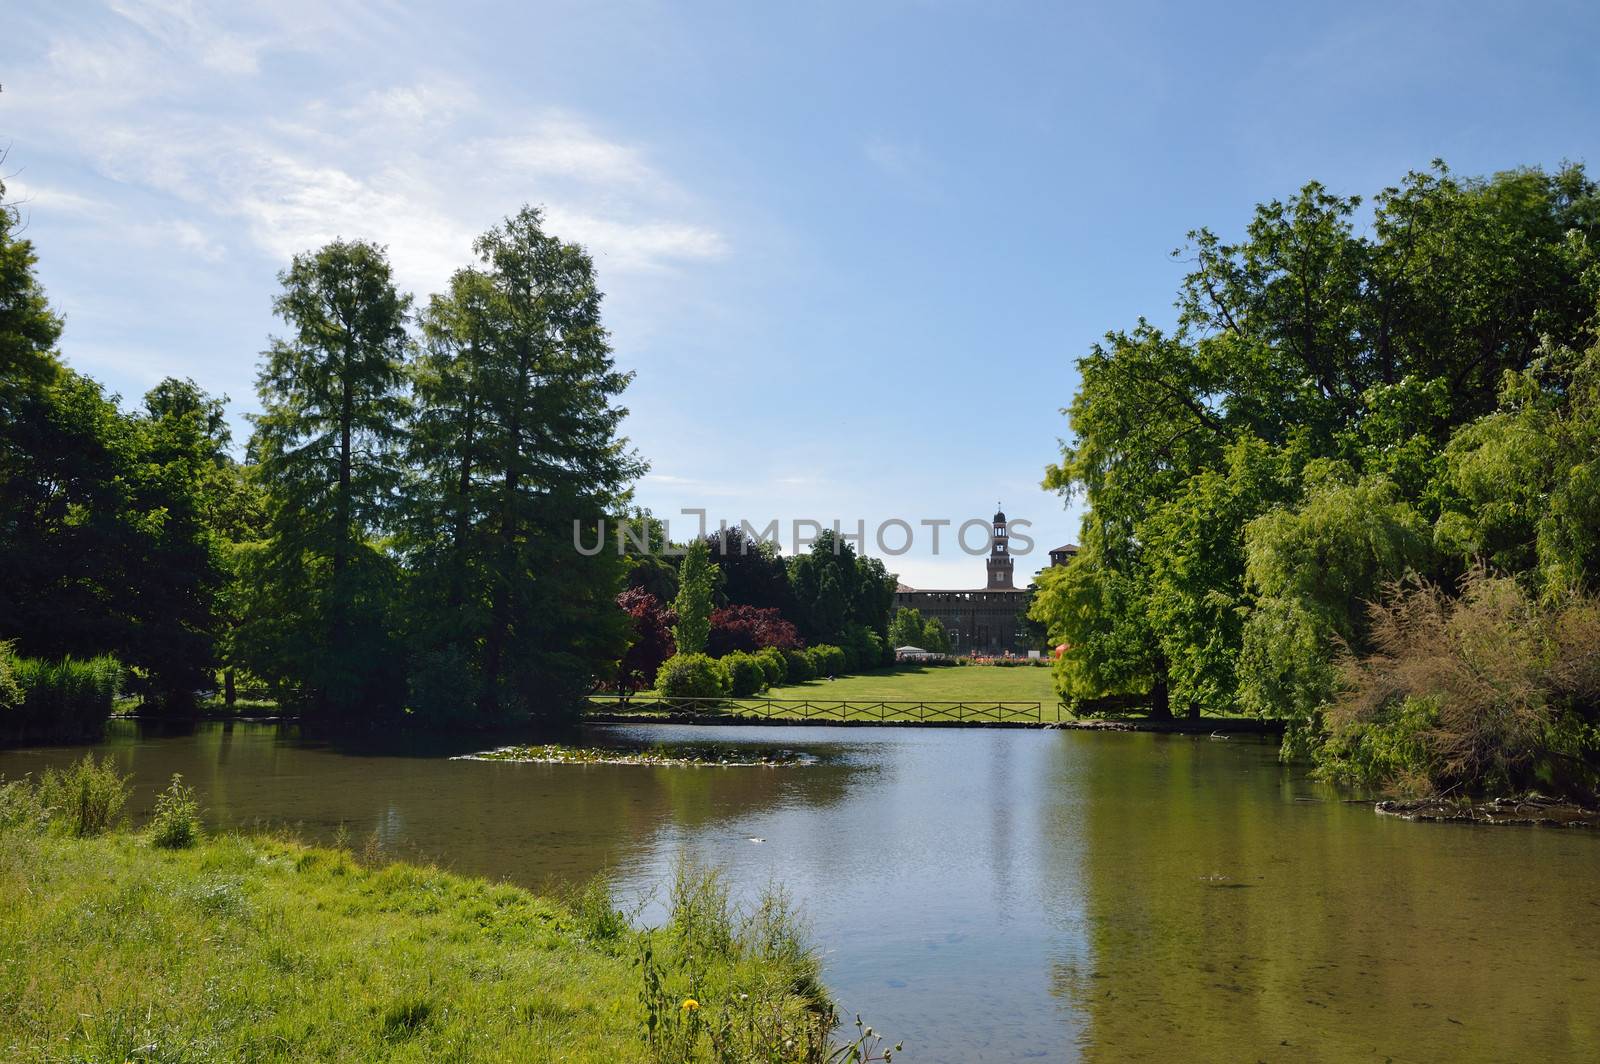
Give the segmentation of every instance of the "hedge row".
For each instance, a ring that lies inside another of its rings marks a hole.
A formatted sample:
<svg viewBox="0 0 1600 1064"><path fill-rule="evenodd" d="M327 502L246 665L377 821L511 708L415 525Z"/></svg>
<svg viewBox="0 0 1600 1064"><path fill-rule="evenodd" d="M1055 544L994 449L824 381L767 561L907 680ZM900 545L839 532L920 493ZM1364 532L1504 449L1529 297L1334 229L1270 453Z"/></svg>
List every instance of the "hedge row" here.
<svg viewBox="0 0 1600 1064"><path fill-rule="evenodd" d="M753 697L772 687L841 675L882 664L883 643L873 632L873 642L860 648L846 648L825 644L803 649L780 650L769 647L755 653L735 652L718 659L702 654L675 655L662 665L657 676L656 691L665 697L692 698Z"/></svg>

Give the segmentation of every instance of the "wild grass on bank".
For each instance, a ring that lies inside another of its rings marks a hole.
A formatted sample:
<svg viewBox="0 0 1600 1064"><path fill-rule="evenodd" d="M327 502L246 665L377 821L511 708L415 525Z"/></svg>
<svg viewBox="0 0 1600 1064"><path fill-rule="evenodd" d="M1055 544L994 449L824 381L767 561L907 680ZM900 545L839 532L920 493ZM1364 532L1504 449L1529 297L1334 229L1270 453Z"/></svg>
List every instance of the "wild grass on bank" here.
<svg viewBox="0 0 1600 1064"><path fill-rule="evenodd" d="M594 1061L762 1061L802 1064L889 1059L872 1036L834 1045L832 1009L793 907L776 892L746 911L731 903L720 874L687 866L674 878L668 922L656 931L638 932L598 882L579 904L560 904L510 886L386 860L376 851L308 847L283 836L199 836L192 794L176 779L149 831L84 834L58 821L42 786L0 781L0 955L0 1058L9 1061ZM190 846L168 847L184 823L196 828ZM104 779L105 767L85 760L83 778Z"/></svg>
<svg viewBox="0 0 1600 1064"><path fill-rule="evenodd" d="M681 1064L701 1060L728 1062L768 1061L845 1062L890 1061L901 1046L884 1047L880 1036L858 1023L857 1037L845 1045L832 1044L831 1033L838 1023L834 1004L820 978L820 963L798 912L782 888L770 888L752 908L741 908L732 902L726 881L717 870L680 863L670 887L670 918L664 929L644 934L638 943L635 964L641 976L639 999L644 1011L645 1041L656 1064Z"/></svg>
<svg viewBox="0 0 1600 1064"><path fill-rule="evenodd" d="M86 755L82 760L63 770L47 769L41 778L36 799L48 815L50 824L69 835L79 838L102 834L118 826L128 793L127 779L118 772L109 756L98 762L92 755Z"/></svg>
<svg viewBox="0 0 1600 1064"><path fill-rule="evenodd" d="M181 774L174 774L168 789L158 796L149 828L150 841L157 847L168 849L184 849L196 845L202 834L199 803L192 788L184 784Z"/></svg>

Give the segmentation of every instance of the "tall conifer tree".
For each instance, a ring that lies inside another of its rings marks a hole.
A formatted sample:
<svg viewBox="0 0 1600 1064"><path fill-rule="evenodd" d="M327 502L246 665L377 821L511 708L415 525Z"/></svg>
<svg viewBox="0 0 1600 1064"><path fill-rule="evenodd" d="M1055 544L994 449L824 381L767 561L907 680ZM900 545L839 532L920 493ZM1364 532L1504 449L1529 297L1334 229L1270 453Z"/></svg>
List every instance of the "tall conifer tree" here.
<svg viewBox="0 0 1600 1064"><path fill-rule="evenodd" d="M388 636L388 605L396 579L391 560L372 542L389 524L401 467L396 442L404 426L406 402L402 387L410 342L405 329L410 299L397 291L384 249L371 243L336 241L314 252L298 255L280 277L283 289L273 306L289 328L288 336L273 340L257 382L262 405L252 446L269 502L271 532L260 575L265 599L255 613L258 629L250 643L260 651L255 668L303 698L311 711L349 716L396 708L399 700L396 664Z"/></svg>

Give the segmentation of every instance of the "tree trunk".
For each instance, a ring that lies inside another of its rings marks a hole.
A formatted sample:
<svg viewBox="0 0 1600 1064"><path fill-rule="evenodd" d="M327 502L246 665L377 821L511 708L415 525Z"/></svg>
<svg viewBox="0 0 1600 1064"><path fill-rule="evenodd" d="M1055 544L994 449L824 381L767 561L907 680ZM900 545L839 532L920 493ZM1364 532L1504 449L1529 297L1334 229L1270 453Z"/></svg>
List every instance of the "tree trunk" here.
<svg viewBox="0 0 1600 1064"><path fill-rule="evenodd" d="M346 563L347 545L346 540L349 533L351 517L350 497L352 478L352 445L353 397L347 381L343 389L340 418L340 447L336 512L339 527L336 534L333 560L333 571L336 578L343 572Z"/></svg>
<svg viewBox="0 0 1600 1064"><path fill-rule="evenodd" d="M471 511L469 501L473 468L472 455L474 425L469 418L463 445L458 482L458 498L454 537L449 606L454 611L459 611L465 601L465 581L467 569L467 543L471 526Z"/></svg>
<svg viewBox="0 0 1600 1064"><path fill-rule="evenodd" d="M1172 716L1171 712L1168 680L1164 669L1150 691L1149 698L1150 704L1149 717L1156 719L1170 720Z"/></svg>
<svg viewBox="0 0 1600 1064"><path fill-rule="evenodd" d="M332 573L328 595L329 644L323 653L338 653L347 647L346 600L347 592L344 575L348 563L350 530L352 517L351 495L352 475L353 396L349 379L343 381L340 416L340 446L335 510L338 526L335 532L331 563ZM325 667L319 680L314 701L318 717L326 717L332 699L327 684L328 671ZM347 701L349 692L340 692L340 701ZM347 354L347 367L353 353Z"/></svg>
<svg viewBox="0 0 1600 1064"><path fill-rule="evenodd" d="M493 575L493 593L489 628L484 641L483 673L484 690L479 706L491 718L499 712L499 691L504 649L512 619L512 592L516 577L517 495L520 488L521 428L531 368L531 353L524 348L519 357L517 383L507 425L506 440L503 509L501 519L501 561Z"/></svg>
<svg viewBox="0 0 1600 1064"><path fill-rule="evenodd" d="M236 705L236 678L235 669L230 666L223 670L225 706L231 710Z"/></svg>

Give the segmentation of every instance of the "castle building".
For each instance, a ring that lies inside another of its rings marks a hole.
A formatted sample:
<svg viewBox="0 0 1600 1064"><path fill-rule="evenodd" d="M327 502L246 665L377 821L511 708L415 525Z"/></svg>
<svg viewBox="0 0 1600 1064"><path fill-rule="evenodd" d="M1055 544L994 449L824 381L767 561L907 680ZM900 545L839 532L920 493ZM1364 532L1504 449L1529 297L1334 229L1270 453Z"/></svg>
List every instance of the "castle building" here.
<svg viewBox="0 0 1600 1064"><path fill-rule="evenodd" d="M1014 581L1014 562L1010 550L1006 514L998 510L993 517L989 555L986 560L987 579L985 588L970 590L918 590L900 584L894 598L895 608L910 607L918 610L925 619L939 618L950 638L952 652L957 655L997 656L1009 653L1023 655L1039 647L1025 645L1024 618L1032 593L1031 588L1016 588Z"/></svg>

